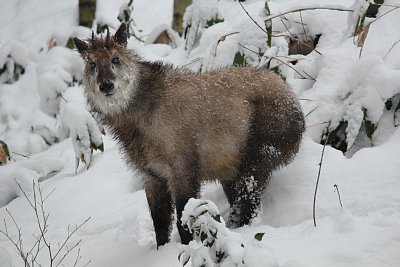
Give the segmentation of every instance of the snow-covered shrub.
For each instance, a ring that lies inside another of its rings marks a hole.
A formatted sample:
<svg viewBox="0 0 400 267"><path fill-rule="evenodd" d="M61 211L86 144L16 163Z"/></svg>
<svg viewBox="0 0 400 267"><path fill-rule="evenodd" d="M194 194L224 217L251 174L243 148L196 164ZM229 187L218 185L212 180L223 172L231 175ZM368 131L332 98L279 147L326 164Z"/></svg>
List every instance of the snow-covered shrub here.
<svg viewBox="0 0 400 267"><path fill-rule="evenodd" d="M329 132L328 144L345 152L349 150L357 139L364 138L359 144L365 146L374 145L374 135L384 115L390 113L393 118L392 126L400 125L400 112L398 78L398 64L394 56L398 46L394 38L388 36L383 45L377 43L369 44L369 35L380 36L396 31L396 7L391 1L385 6L380 5L382 1L357 0L345 6L317 4L313 5L296 5L284 16L273 16L287 11L285 5L267 1L242 2L245 10L240 8L238 1L212 1L212 5L206 1L197 1L185 12L186 21L201 21L217 15L220 10L224 11L224 20L208 27L186 27L190 34L186 36L186 48L193 63L189 63L194 70L204 72L231 65L263 67L276 70L289 82L303 100L307 122L311 129L314 140L324 144ZM299 43L306 43L308 52L301 55L289 51L289 46L294 38ZM378 21L372 20L373 16L379 17ZM199 19L200 10L205 14ZM196 5L196 12L191 9ZM298 9L308 10L303 12Z"/></svg>
<svg viewBox="0 0 400 267"><path fill-rule="evenodd" d="M253 242L246 243L240 234L230 231L225 225L225 223L214 203L208 200L192 199L188 201L182 214L182 225L192 233L194 240L187 245L181 245L181 252L178 257L183 266L191 262L191 267L212 267L216 266L227 267L247 266L249 267L262 266L267 267L274 266L278 266L275 256L270 252L268 248L260 244L263 235L262 233L256 234Z"/></svg>
<svg viewBox="0 0 400 267"><path fill-rule="evenodd" d="M64 240L54 245L57 242L52 242L50 232L51 227L49 223L49 214L45 211L44 204L51 193L45 195L40 185L34 179L30 190L25 190L22 184L15 178L15 182L20 192L19 194L27 200L32 210L38 228L36 233L32 233L36 241L32 245L22 239L22 230L11 211L7 211L8 217L3 217L4 227L0 228L0 236L4 236L13 246L23 263L24 267L49 266L64 266L63 262L69 257L72 258L71 254L74 250L78 250L78 256L76 257L74 266L76 266L81 259L79 252L79 247L82 240L75 241L71 240L72 238L83 225L89 221L90 217L79 225L69 226L66 230L66 236Z"/></svg>
<svg viewBox="0 0 400 267"><path fill-rule="evenodd" d="M332 124L329 130L333 132L332 136L328 142L336 145L333 139L339 136L336 132L341 131L345 134L341 137L345 151L352 146L360 131L362 126L364 126L364 130L368 137L372 138L377 126L385 111L385 103L396 95L400 93L400 70L392 70L385 65L381 57L375 56L371 56L362 59L358 62L354 64L349 73L348 79L340 92L340 97L341 103L335 111L335 115L331 122Z"/></svg>
<svg viewBox="0 0 400 267"><path fill-rule="evenodd" d="M79 165L79 161L81 161L89 168L93 154L93 150L97 150L104 151L104 147L102 138L101 133L96 121L90 113L85 109L75 103L66 103L64 106L60 116L62 125L65 128L69 131L69 136L71 137L76 159L76 171Z"/></svg>
<svg viewBox="0 0 400 267"><path fill-rule="evenodd" d="M19 64L15 60L11 55L8 55L5 61L2 65L3 65L0 69L0 83L12 83L18 80L19 76L23 74L25 70L24 67Z"/></svg>
<svg viewBox="0 0 400 267"><path fill-rule="evenodd" d="M133 11L134 9L133 0L129 0L129 2L127 3L123 3L120 8L118 19L121 23L125 23L127 26L128 38L133 35L136 39L140 40L140 39L135 32L135 29L136 25L133 18Z"/></svg>
<svg viewBox="0 0 400 267"><path fill-rule="evenodd" d="M99 148L102 142L99 130L95 133L88 131L96 127L87 127L88 132L83 135L80 121L87 119L86 125L96 124L91 116L87 116L87 111L83 109L74 112L69 116L64 116L70 109L65 109L65 94L72 85L78 84L81 79L82 65L79 55L73 50L60 46L56 46L38 51L33 51L16 41L12 41L0 49L0 59L8 64L5 66L11 66L1 75L0 84L0 136L10 147L12 151L26 156L43 151L52 145L69 137L69 133L80 133L80 136L89 136L93 139L85 149L81 148L87 143L80 140L80 152L85 151L85 153L78 153L77 158L81 157L88 165L90 161L89 155L93 149ZM20 65L25 70L17 77L13 68ZM73 101L80 103L84 101L83 96ZM80 120L70 121L72 116ZM61 125L68 127L57 127Z"/></svg>
<svg viewBox="0 0 400 267"><path fill-rule="evenodd" d="M197 46L204 30L205 29L213 25L224 21L224 19L221 11L218 7L218 0L193 0L192 4L188 6L183 17L184 38L186 39L185 49L190 52L194 48Z"/></svg>

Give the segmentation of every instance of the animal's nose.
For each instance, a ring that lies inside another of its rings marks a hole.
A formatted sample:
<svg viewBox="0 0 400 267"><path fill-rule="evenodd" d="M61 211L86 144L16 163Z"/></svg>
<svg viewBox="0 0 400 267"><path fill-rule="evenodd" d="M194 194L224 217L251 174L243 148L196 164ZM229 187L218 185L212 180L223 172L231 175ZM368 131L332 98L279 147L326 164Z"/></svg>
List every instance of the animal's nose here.
<svg viewBox="0 0 400 267"><path fill-rule="evenodd" d="M112 92L114 88L114 84L110 82L102 82L99 87L100 91L105 94L107 95L111 93Z"/></svg>

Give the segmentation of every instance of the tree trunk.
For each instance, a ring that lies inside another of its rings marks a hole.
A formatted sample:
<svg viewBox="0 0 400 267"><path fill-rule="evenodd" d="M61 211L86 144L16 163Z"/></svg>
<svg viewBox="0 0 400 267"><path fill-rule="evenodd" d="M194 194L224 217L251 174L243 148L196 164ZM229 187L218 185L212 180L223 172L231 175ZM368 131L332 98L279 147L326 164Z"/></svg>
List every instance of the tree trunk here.
<svg viewBox="0 0 400 267"><path fill-rule="evenodd" d="M93 21L95 17L96 4L96 0L79 0L79 25L84 26L91 28L92 26Z"/></svg>
<svg viewBox="0 0 400 267"><path fill-rule="evenodd" d="M186 7L190 5L192 2L192 0L174 0L173 22L173 29L176 31L181 35L183 31L183 17Z"/></svg>

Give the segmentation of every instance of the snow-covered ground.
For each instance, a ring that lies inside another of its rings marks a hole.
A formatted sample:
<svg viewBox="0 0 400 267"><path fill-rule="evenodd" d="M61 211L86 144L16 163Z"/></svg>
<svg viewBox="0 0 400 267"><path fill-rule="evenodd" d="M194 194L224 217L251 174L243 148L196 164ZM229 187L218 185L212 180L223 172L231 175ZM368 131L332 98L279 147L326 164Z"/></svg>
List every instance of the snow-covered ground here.
<svg viewBox="0 0 400 267"><path fill-rule="evenodd" d="M293 89L301 100L308 128L298 155L290 165L274 173L262 202L262 213L252 225L233 230L251 244L256 233L264 232L265 236L257 245L254 261L261 266L271 265L287 267L354 266L400 266L400 129L393 126L394 111L384 109L385 100L393 96L393 106L398 105L400 89L400 47L398 31L400 27L400 7L372 23L360 58L360 48L355 45L349 27L354 19L351 12L324 10L302 11L302 18L310 35L323 34L317 47L322 56L315 51L301 59L294 67L314 77L316 81L299 79L299 75L289 68L282 69ZM69 240L69 247L81 240L79 254L82 258L77 266L89 265L98 267L159 266L181 266L178 260L180 249L178 232L174 226L170 243L157 250L155 246L155 236L140 176L125 165L114 141L107 135L103 137L105 152L94 152L89 170L81 165L75 174L75 150L68 135L74 132L72 111L85 111L85 105L80 86L73 83L73 79L80 79L82 67L78 53L63 47L70 36L88 37L90 30L76 26L78 1L60 0L16 1L0 0L0 65L17 63L26 70L16 82L6 83L12 76L0 75L0 140L5 140L12 152L12 160L0 168L0 230L8 231L13 240L18 240L18 233L12 221L11 214L21 231L21 238L25 251L34 245L39 232L36 216L15 180L32 200L33 195L32 180L38 182L45 196L51 193L44 203L45 212L49 214L47 238L55 251L63 242L71 229L89 219ZM265 35L246 15L237 2L229 0L220 0L219 11L226 20L203 31L200 41L190 52L184 50L184 41L176 48L161 44L145 45L131 38L128 44L147 59L164 61L198 70L211 69L231 63L239 42L246 47L256 48L262 45L259 38ZM355 143L351 158L328 146L325 150L316 203L317 228L313 226L312 212L314 191L323 147L318 141L327 124L320 124L327 121L337 124L342 117L349 121L348 138ZM172 0L134 0L135 23L144 39L155 28L172 21ZM324 6L354 8L354 1L342 0L270 0L271 15L303 7ZM24 266L13 244L0 232L0 267ZM97 19L116 27L120 24L116 18L123 0L114 1L98 0ZM204 185L201 196L216 203L223 217L227 218L228 204L220 186L213 183ZM356 137L363 118L363 107L368 108L368 119L378 125L372 141L365 137ZM264 1L251 0L243 3L245 7L263 26L262 15ZM289 29L294 34L303 32L298 12L287 15ZM400 5L399 0L386 0L378 16ZM74 266L78 250L74 250L63 262L64 266ZM48 254L44 247L36 261L48 267ZM273 21L274 31L286 32L285 26L278 19ZM272 45L283 48L286 42L282 37L272 38ZM220 37L237 31L241 32L228 36L216 45ZM269 259L263 263L255 260L263 256ZM339 190L343 208L339 201L335 184ZM48 50L55 42L59 45Z"/></svg>

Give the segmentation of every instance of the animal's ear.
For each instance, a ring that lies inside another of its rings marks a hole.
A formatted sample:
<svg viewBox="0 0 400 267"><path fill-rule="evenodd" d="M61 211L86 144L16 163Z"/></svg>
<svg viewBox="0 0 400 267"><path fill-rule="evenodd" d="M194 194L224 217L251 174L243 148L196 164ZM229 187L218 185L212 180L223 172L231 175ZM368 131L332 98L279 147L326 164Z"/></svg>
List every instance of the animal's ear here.
<svg viewBox="0 0 400 267"><path fill-rule="evenodd" d="M119 28L116 32L113 38L114 38L114 41L119 44L126 47L127 45L127 40L128 36L126 24L124 23L122 23Z"/></svg>
<svg viewBox="0 0 400 267"><path fill-rule="evenodd" d="M77 47L78 51L80 54L84 54L89 48L88 44L85 42L75 37L74 40L75 46Z"/></svg>

